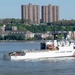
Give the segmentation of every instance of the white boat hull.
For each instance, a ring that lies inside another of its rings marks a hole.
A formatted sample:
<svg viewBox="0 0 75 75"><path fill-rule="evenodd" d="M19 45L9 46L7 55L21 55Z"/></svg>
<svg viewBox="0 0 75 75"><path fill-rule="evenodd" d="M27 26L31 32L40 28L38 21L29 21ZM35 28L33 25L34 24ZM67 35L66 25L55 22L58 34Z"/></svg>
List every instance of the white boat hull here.
<svg viewBox="0 0 75 75"><path fill-rule="evenodd" d="M50 58L63 57L71 57L75 56L75 51L74 50L70 50L66 51L68 50L63 51L65 50L59 51L51 51L48 50L44 51L40 51L28 52L23 56L6 56L8 59L13 60L22 60L29 59L33 59L46 58Z"/></svg>

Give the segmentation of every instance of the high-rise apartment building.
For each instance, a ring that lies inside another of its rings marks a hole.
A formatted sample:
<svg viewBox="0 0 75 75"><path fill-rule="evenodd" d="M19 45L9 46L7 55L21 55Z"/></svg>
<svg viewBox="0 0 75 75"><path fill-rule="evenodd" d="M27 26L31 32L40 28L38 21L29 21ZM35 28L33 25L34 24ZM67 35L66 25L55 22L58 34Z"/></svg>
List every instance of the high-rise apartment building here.
<svg viewBox="0 0 75 75"><path fill-rule="evenodd" d="M22 19L25 19L27 21L24 23L33 24L40 24L40 6L38 5L32 5L31 3L28 5L22 5L21 7ZM42 23L52 22L59 21L59 6L53 6L50 4L46 6L41 6L41 19Z"/></svg>
<svg viewBox="0 0 75 75"><path fill-rule="evenodd" d="M21 7L22 19L25 19L26 21L26 23L33 24L39 24L40 22L40 6L38 5L32 5L31 3L28 5L22 5Z"/></svg>
<svg viewBox="0 0 75 75"><path fill-rule="evenodd" d="M48 22L52 22L53 21L52 18L53 20L52 13L52 5L50 3L48 6Z"/></svg>
<svg viewBox="0 0 75 75"><path fill-rule="evenodd" d="M52 10L53 16L52 14L53 18L53 22L57 21L56 20L56 6L52 6Z"/></svg>
<svg viewBox="0 0 75 75"><path fill-rule="evenodd" d="M59 21L59 6L56 6L56 21Z"/></svg>
<svg viewBox="0 0 75 75"><path fill-rule="evenodd" d="M53 6L50 4L47 6L43 6L41 7L42 13L42 22L47 22L45 23L49 22L52 22L59 21L59 6Z"/></svg>
<svg viewBox="0 0 75 75"><path fill-rule="evenodd" d="M42 22L45 22L45 6L42 6L41 9L42 13L41 11L42 18Z"/></svg>

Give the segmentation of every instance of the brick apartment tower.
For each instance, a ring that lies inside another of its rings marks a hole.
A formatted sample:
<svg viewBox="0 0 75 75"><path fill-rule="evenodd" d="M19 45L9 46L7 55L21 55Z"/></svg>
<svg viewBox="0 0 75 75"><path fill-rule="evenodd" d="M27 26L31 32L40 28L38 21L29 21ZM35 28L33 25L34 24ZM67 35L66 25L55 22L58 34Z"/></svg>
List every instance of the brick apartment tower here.
<svg viewBox="0 0 75 75"><path fill-rule="evenodd" d="M26 19L26 23L31 24L40 24L40 6L38 5L32 5L31 3L28 5L21 5L21 13L22 19Z"/></svg>
<svg viewBox="0 0 75 75"><path fill-rule="evenodd" d="M42 23L43 23L46 22L44 23L51 22L59 21L59 6L53 6L50 4L47 6L43 6L41 7L42 13Z"/></svg>
<svg viewBox="0 0 75 75"><path fill-rule="evenodd" d="M52 18L53 20L52 13L52 5L50 3L48 6L48 22L52 22L53 21Z"/></svg>
<svg viewBox="0 0 75 75"><path fill-rule="evenodd" d="M52 10L53 16L52 14L53 18L53 22L57 21L56 20L56 6L54 6L53 5Z"/></svg>
<svg viewBox="0 0 75 75"><path fill-rule="evenodd" d="M56 21L59 21L59 6L56 6Z"/></svg>

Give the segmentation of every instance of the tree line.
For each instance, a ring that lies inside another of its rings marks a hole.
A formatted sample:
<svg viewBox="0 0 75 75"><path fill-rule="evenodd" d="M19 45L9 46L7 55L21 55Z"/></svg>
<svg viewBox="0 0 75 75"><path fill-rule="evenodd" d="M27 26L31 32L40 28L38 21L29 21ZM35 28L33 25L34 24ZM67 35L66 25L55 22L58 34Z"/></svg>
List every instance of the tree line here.
<svg viewBox="0 0 75 75"><path fill-rule="evenodd" d="M48 23L44 23L44 25L42 24L41 26L41 22L39 25L33 24L28 25L25 23L29 21L30 20L22 19L24 20L12 18L10 19L11 18L7 18L5 19L0 19L0 26L2 26L4 24L9 27L10 26L17 26L18 30L28 30L32 32L37 33L37 32L40 33L44 33L48 31L55 31L53 30L60 31L75 31L75 20L71 19L73 20L62 20L54 22Z"/></svg>
<svg viewBox="0 0 75 75"><path fill-rule="evenodd" d="M28 30L34 33L43 33L55 31L75 31L75 26L63 26L51 25L38 25L40 26L33 25L29 26L23 25L18 25L18 30Z"/></svg>
<svg viewBox="0 0 75 75"><path fill-rule="evenodd" d="M0 40L25 40L25 37L18 35L7 35L3 37L1 36L0 35Z"/></svg>
<svg viewBox="0 0 75 75"><path fill-rule="evenodd" d="M6 18L4 19L0 19L0 24L25 24L31 21L31 20L26 19L22 19L16 18L18 19L12 18ZM75 25L75 20L71 19L72 20L66 20L62 19L62 20L54 22L48 23L46 24L50 25L51 24L62 25L66 26L67 25ZM40 20L40 22L41 22L41 21Z"/></svg>

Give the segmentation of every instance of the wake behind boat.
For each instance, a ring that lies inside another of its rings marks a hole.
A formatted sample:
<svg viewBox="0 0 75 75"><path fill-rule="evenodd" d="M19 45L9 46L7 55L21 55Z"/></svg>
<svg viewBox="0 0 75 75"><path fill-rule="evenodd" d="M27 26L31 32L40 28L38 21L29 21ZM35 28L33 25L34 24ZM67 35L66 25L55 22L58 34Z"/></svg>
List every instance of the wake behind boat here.
<svg viewBox="0 0 75 75"><path fill-rule="evenodd" d="M63 40L57 41L59 40L55 40L51 41L53 40L49 40L47 41L43 41L40 43L41 49L39 50L27 50L17 51L6 54L3 55L3 58L6 59L15 60L19 60L32 59L46 58L50 58L61 57L74 57L75 55L75 46L73 42L74 41L67 40Z"/></svg>

